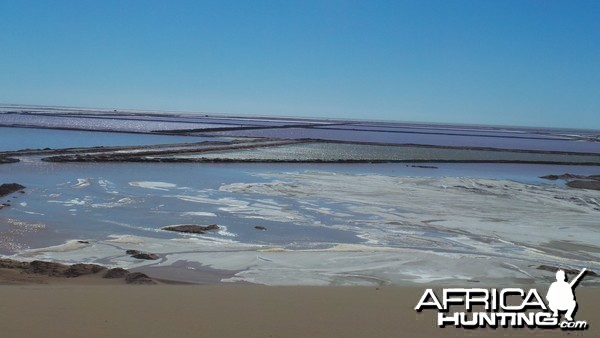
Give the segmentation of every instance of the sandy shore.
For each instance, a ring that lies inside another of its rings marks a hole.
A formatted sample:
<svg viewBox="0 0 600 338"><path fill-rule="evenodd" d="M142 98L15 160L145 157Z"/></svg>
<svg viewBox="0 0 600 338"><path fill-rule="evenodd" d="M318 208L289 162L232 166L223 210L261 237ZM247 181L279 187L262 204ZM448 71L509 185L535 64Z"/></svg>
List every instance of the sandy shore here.
<svg viewBox="0 0 600 338"><path fill-rule="evenodd" d="M576 292L579 302L579 309L576 315L576 320L586 320L590 326L588 330L575 332L535 329L485 329L469 330L451 327L439 329L436 324L437 311L427 310L417 314L414 308L427 286L352 287L268 286L237 284L182 285L155 279L157 285L126 285L124 278L110 279L102 278L107 270L71 278L36 273L20 268L0 268L0 307L2 315L2 336L11 337L416 337L455 337L524 336L563 337L569 335L596 337L598 331L593 324L600 323L600 288L579 285ZM545 292L544 288L537 288L540 293Z"/></svg>
<svg viewBox="0 0 600 338"><path fill-rule="evenodd" d="M582 288L577 291L580 307L577 317L588 321L590 327L587 331L571 332L557 330L501 329L494 330L484 329L470 330L451 328L437 328L434 322L436 314L431 310L418 315L413 309L425 288L416 287L275 287L244 285L187 286L183 285L130 286L80 285L8 286L0 286L2 317L2 335L8 337L446 337L531 336L552 337L577 336L594 337L598 335L600 294L599 288Z"/></svg>

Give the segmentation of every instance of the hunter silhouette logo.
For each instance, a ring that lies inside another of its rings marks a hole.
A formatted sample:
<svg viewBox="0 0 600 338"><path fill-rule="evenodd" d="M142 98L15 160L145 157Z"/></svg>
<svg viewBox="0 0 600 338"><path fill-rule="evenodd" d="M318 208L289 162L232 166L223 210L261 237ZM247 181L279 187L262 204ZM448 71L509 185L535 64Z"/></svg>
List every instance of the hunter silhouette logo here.
<svg viewBox="0 0 600 338"><path fill-rule="evenodd" d="M580 279L586 271L588 269L584 268L575 279L574 279L569 283L565 281L566 278L564 270L558 270L556 273L556 282L552 283L548 291L546 298L548 301L548 305L553 313L553 317L558 317L560 311L566 311L565 318L569 321L573 321L572 315L576 309L577 305L574 294L574 289L578 284Z"/></svg>
<svg viewBox="0 0 600 338"><path fill-rule="evenodd" d="M587 321L574 321L573 317L577 309L577 303L575 297L574 290L586 272L585 267L571 282L567 282L565 272L559 269L556 273L556 281L551 284L546 295L547 305L540 296L536 289L525 290L521 288L486 289L482 288L444 288L440 299L432 289L426 289L414 310L420 312L425 309L433 308L438 310L437 322L439 327L453 326L467 328L488 327L495 328L500 327L559 328L565 330L580 330L589 328ZM462 306L466 309L451 313L451 306ZM479 312L474 311L475 306L484 310ZM560 322L560 315L564 311L564 320Z"/></svg>

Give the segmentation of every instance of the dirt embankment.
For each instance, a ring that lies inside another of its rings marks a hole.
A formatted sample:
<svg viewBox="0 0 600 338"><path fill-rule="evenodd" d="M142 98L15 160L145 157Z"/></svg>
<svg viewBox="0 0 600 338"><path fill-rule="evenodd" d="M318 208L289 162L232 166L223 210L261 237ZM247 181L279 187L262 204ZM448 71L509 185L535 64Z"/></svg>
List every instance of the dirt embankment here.
<svg viewBox="0 0 600 338"><path fill-rule="evenodd" d="M15 163L19 162L19 160L14 158L6 157L0 157L0 164L4 164Z"/></svg>
<svg viewBox="0 0 600 338"><path fill-rule="evenodd" d="M6 196L19 191L24 191L22 190L26 187L16 183L7 183L9 184L4 184L0 185L0 197Z"/></svg>
<svg viewBox="0 0 600 338"><path fill-rule="evenodd" d="M91 276L106 279L123 279L126 284L156 284L156 282L146 275L139 272L132 273L124 269L120 268L109 269L103 266L95 264L77 264L69 265L53 262L36 260L31 262L25 262L8 259L0 259L0 284L8 283L13 284L46 283L50 280L69 278L76 278L86 276Z"/></svg>
<svg viewBox="0 0 600 338"><path fill-rule="evenodd" d="M588 175L590 176L574 174L567 173L559 175L551 175L541 176L540 178L551 180L561 180L566 181L566 185L569 187L579 189L600 190L600 174L596 175Z"/></svg>

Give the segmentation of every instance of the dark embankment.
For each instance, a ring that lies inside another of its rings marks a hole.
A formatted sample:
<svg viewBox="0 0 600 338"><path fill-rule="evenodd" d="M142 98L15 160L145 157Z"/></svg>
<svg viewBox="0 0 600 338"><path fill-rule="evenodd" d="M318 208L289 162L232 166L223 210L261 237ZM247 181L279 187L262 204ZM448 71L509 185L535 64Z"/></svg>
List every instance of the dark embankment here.
<svg viewBox="0 0 600 338"><path fill-rule="evenodd" d="M205 234L207 231L218 230L219 226L215 224L205 226L190 224L184 224L178 225L167 226L160 228L163 230L186 233Z"/></svg>
<svg viewBox="0 0 600 338"><path fill-rule="evenodd" d="M574 174L565 173L560 175L551 175L541 176L540 178L551 180L561 180L566 181L566 185L569 187L579 189L600 190L600 175L588 175L590 176Z"/></svg>
<svg viewBox="0 0 600 338"><path fill-rule="evenodd" d="M147 157L132 155L122 155L107 154L103 155L69 155L46 157L41 160L51 162L66 162L101 163L106 162L129 163L324 163L333 164L337 163L342 164L367 163L496 163L519 164L536 164L559 165L577 165L600 166L600 162L574 162L523 160L447 160L433 159L429 160L415 159L404 159L400 160L384 159L312 159L244 159L220 158L199 158Z"/></svg>
<svg viewBox="0 0 600 338"><path fill-rule="evenodd" d="M14 158L6 157L0 157L0 164L4 164L15 163L19 162L19 160Z"/></svg>
<svg viewBox="0 0 600 338"><path fill-rule="evenodd" d="M571 181L566 183L566 185L572 188L583 189L596 190L600 190L600 181L577 180L576 180L575 181Z"/></svg>
<svg viewBox="0 0 600 338"><path fill-rule="evenodd" d="M56 278L75 278L83 276L95 275L105 279L110 279L123 278L126 284L156 284L156 282L146 275L138 272L132 273L122 268L109 269L103 266L94 264L78 264L68 265L59 263L37 260L30 262L24 262L8 259L0 259L0 270L5 270L18 272L22 275L39 275ZM0 280L1 285L3 280Z"/></svg>
<svg viewBox="0 0 600 338"><path fill-rule="evenodd" d="M22 190L26 187L16 183L7 183L9 184L4 184L0 185L0 197L8 195Z"/></svg>

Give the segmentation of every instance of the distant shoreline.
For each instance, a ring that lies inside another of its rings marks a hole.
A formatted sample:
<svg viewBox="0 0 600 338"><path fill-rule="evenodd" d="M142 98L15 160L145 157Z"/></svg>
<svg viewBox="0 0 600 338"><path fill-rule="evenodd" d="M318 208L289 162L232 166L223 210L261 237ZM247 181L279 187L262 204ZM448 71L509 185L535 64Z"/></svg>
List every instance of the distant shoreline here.
<svg viewBox="0 0 600 338"><path fill-rule="evenodd" d="M275 164L280 163L285 163L328 164L343 164L396 163L426 163L430 164L441 163L487 163L510 164L531 164L556 165L600 166L600 163L592 162L570 162L548 161L488 160L384 160L296 160L258 159L238 159L216 158L199 158L195 159L183 158L154 158L126 157L116 156L112 157L98 156L55 156L53 157L43 158L42 161L53 162L70 162L105 163L109 162L126 163L271 163Z"/></svg>

